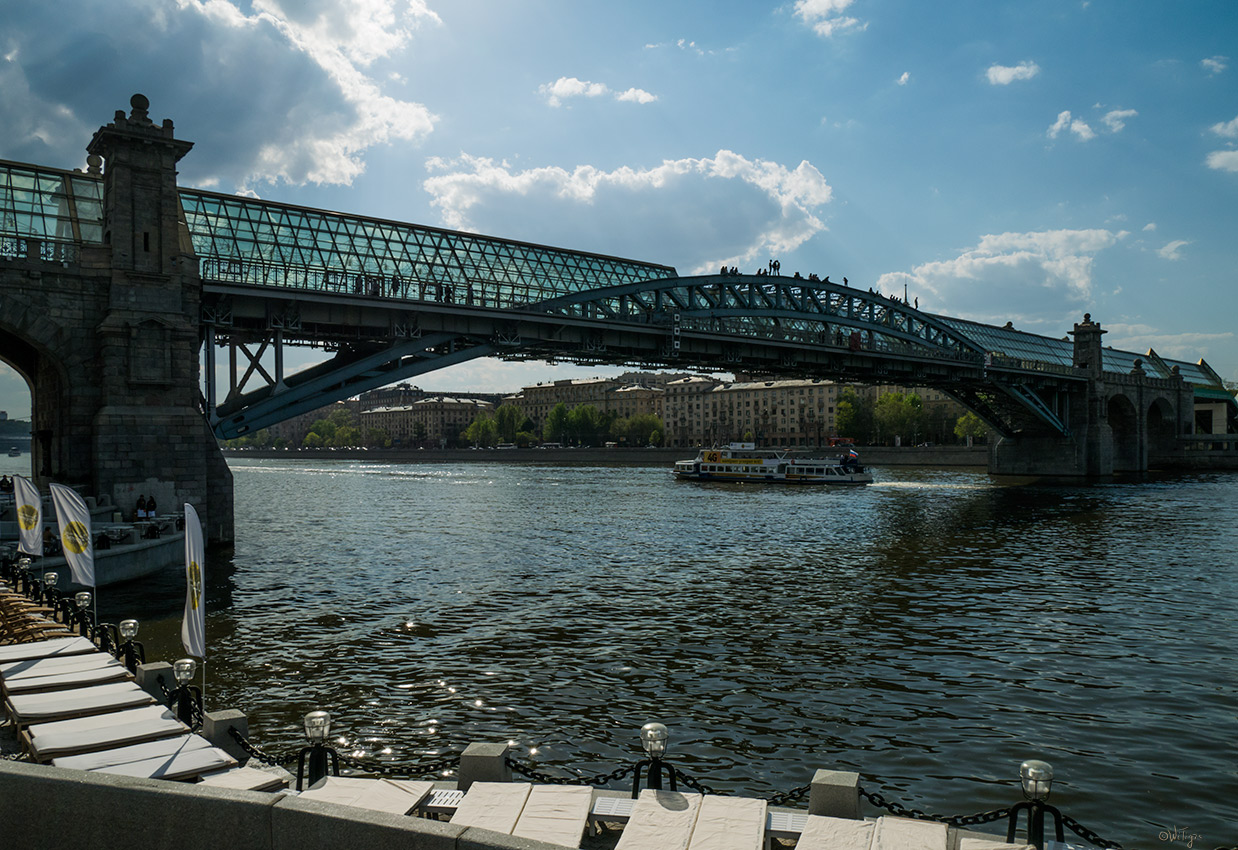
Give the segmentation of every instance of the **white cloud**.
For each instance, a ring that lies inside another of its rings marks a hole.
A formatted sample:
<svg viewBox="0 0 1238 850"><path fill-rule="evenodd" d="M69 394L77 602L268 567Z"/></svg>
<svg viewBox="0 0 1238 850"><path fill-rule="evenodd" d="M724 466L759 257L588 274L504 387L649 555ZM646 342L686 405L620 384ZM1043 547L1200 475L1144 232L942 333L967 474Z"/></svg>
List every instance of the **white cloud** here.
<svg viewBox="0 0 1238 850"><path fill-rule="evenodd" d="M591 98L613 93L615 100L643 104L653 102L658 99L656 95L639 88L630 88L621 92L613 92L607 84L581 80L575 77L561 77L553 83L540 85L538 93L546 97L549 106L559 107L565 99L576 97Z"/></svg>
<svg viewBox="0 0 1238 850"><path fill-rule="evenodd" d="M846 10L853 4L854 0L796 0L794 9L796 14L819 35L827 38L839 33L851 30L864 31L868 24L845 14Z"/></svg>
<svg viewBox="0 0 1238 850"><path fill-rule="evenodd" d="M1156 251L1157 255L1164 259L1173 261L1181 259L1180 249L1191 243L1185 240L1176 240L1168 243L1164 246Z"/></svg>
<svg viewBox="0 0 1238 850"><path fill-rule="evenodd" d="M976 246L951 259L925 263L913 268L910 276L911 290L918 293L928 309L997 324L1009 321L1026 330L1042 323L1049 332L1081 305L1087 305L1094 293L1092 270L1094 257L1130 235L1125 231L1092 229L1021 232L984 235ZM905 274L888 272L878 280L879 288L902 291Z"/></svg>
<svg viewBox="0 0 1238 850"><path fill-rule="evenodd" d="M1215 151L1208 154L1206 158L1206 164L1211 168L1219 170L1238 173L1238 150L1227 150L1225 151Z"/></svg>
<svg viewBox="0 0 1238 850"><path fill-rule="evenodd" d="M1230 121L1217 123L1209 129L1215 134L1227 138L1233 138L1238 139L1238 116Z"/></svg>
<svg viewBox="0 0 1238 850"><path fill-rule="evenodd" d="M376 145L399 141L419 141L432 131L436 117L422 104L399 100L383 94L377 82L366 74L363 68L407 46L414 32L425 23L438 23L438 17L419 0L359 0L347 3L292 4L273 0L254 0L251 15L229 0L175 0L180 12L197 14L212 29L210 40L220 51L221 64L246 51L277 51L305 56L323 78L302 81L302 99L288 98L284 114L272 116L240 183L285 180L291 183L349 183L365 169L363 154ZM312 100L313 90L326 86L334 97Z"/></svg>
<svg viewBox="0 0 1238 850"><path fill-rule="evenodd" d="M909 82L910 78L910 72L904 72L897 80L897 84L901 86L905 86Z"/></svg>
<svg viewBox="0 0 1238 850"><path fill-rule="evenodd" d="M1102 118L1102 122L1111 133L1115 133L1119 132L1125 128L1125 121L1138 115L1138 111L1131 109L1125 109L1123 110L1112 110L1106 113Z"/></svg>
<svg viewBox="0 0 1238 850"><path fill-rule="evenodd" d="M830 202L832 190L821 173L806 160L793 168L720 149L714 157L667 160L652 168L621 167L609 172L584 164L571 170L551 166L515 171L506 163L465 155L454 161L433 158L426 163L431 175L423 184L448 227L515 236L526 240L658 261L703 271L791 251L825 228L815 209Z"/></svg>
<svg viewBox="0 0 1238 850"><path fill-rule="evenodd" d="M645 104L656 101L658 97L650 92L637 88L630 88L621 93L615 93L616 100Z"/></svg>
<svg viewBox="0 0 1238 850"><path fill-rule="evenodd" d="M555 107L561 106L563 99L575 97L596 97L609 93L609 88L604 84L581 80L575 77L561 77L553 83L544 84L539 87L538 92L546 97L549 105Z"/></svg>
<svg viewBox="0 0 1238 850"><path fill-rule="evenodd" d="M1074 118L1069 110L1064 110L1059 114L1055 123L1048 129L1047 134L1049 138L1056 139L1063 130L1068 130L1073 133L1082 141L1092 140L1096 134L1082 119Z"/></svg>
<svg viewBox="0 0 1238 850"><path fill-rule="evenodd" d="M1217 55L1212 57L1201 60L1200 64L1209 74L1214 75L1220 74L1227 69L1228 56Z"/></svg>
<svg viewBox="0 0 1238 850"><path fill-rule="evenodd" d="M1105 338L1106 344L1123 350L1138 351L1155 350L1157 354L1163 357L1194 362L1208 357L1217 344L1229 342L1235 338L1234 332L1209 333L1193 332L1173 333L1145 324L1112 323L1105 326L1109 332Z"/></svg>
<svg viewBox="0 0 1238 850"><path fill-rule="evenodd" d="M1005 66L994 64L987 69L986 74L989 83L993 85L1008 85L1015 81L1031 79L1041 71L1036 62L1024 61L1015 66Z"/></svg>
<svg viewBox="0 0 1238 850"><path fill-rule="evenodd" d="M1141 229L1145 232L1152 232L1156 230L1157 226L1155 222L1149 222Z"/></svg>

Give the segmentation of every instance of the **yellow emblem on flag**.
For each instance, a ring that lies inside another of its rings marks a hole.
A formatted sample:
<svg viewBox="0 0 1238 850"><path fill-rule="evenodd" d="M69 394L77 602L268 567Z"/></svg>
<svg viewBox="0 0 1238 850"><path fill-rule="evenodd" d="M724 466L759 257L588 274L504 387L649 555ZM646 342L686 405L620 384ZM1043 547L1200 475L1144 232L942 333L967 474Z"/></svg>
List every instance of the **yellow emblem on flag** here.
<svg viewBox="0 0 1238 850"><path fill-rule="evenodd" d="M196 610L200 605L202 590L202 582L201 567L197 561L191 561L188 568L188 577L190 585L190 604L192 608Z"/></svg>
<svg viewBox="0 0 1238 850"><path fill-rule="evenodd" d="M39 518L39 512L38 508L32 505L24 504L18 507L18 520L21 530L29 531L35 528Z"/></svg>
<svg viewBox="0 0 1238 850"><path fill-rule="evenodd" d="M83 523L76 521L71 521L62 532L62 543L65 549L75 554L83 554L90 546L90 533Z"/></svg>

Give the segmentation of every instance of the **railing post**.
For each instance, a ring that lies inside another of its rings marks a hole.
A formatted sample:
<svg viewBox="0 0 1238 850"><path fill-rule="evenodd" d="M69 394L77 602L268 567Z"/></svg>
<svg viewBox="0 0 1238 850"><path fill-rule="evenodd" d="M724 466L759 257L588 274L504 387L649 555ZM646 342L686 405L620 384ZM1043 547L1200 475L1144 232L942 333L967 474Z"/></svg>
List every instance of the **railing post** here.
<svg viewBox="0 0 1238 850"><path fill-rule="evenodd" d="M470 743L461 755L458 783L458 790L465 791L475 782L481 781L496 782L512 782L511 770L505 761L510 748L505 744Z"/></svg>
<svg viewBox="0 0 1238 850"><path fill-rule="evenodd" d="M153 662L138 665L136 672L136 683L162 704L166 703L165 687L170 691L174 682L172 665L167 662ZM161 675L164 681L163 686L158 682Z"/></svg>
<svg viewBox="0 0 1238 850"><path fill-rule="evenodd" d="M809 814L850 819L862 819L859 790L859 774L855 772L818 769L811 782L809 802Z"/></svg>
<svg viewBox="0 0 1238 850"><path fill-rule="evenodd" d="M233 709L204 713L203 724L200 734L214 746L225 751L243 765L248 761L249 755L229 733L229 729L235 729L241 737L248 738L248 722L246 713Z"/></svg>

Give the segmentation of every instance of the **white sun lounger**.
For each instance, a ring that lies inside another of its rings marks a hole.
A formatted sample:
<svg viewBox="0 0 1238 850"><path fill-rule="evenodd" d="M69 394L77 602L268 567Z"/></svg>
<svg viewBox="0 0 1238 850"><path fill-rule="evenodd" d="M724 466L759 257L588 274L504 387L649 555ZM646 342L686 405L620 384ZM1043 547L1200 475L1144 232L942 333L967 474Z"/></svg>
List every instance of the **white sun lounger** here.
<svg viewBox="0 0 1238 850"><path fill-rule="evenodd" d="M645 789L641 793L619 840L615 850L687 850L689 845L701 804L702 795L667 791L656 791Z"/></svg>
<svg viewBox="0 0 1238 850"><path fill-rule="evenodd" d="M236 761L225 752L212 746L209 741L196 734L175 737L86 754L54 758L52 764L56 767L141 777L174 779L196 776L202 773L236 766Z"/></svg>
<svg viewBox="0 0 1238 850"><path fill-rule="evenodd" d="M49 675L21 677L13 680L5 679L3 685L4 694L9 695L28 693L56 691L124 680L132 680L132 676L124 666L118 663L92 669L58 673Z"/></svg>
<svg viewBox="0 0 1238 850"><path fill-rule="evenodd" d="M960 836L958 850L1035 850L1034 845L1019 843L1006 843L1003 839L996 836L989 838L983 838L972 836Z"/></svg>
<svg viewBox="0 0 1238 850"><path fill-rule="evenodd" d="M766 826L767 802L760 799L706 795L702 799L688 850L758 850L762 847Z"/></svg>
<svg viewBox="0 0 1238 850"><path fill-rule="evenodd" d="M527 838L574 848L579 848L586 827L593 796L592 788L584 786L537 785L532 788L511 834L516 837Z"/></svg>
<svg viewBox="0 0 1238 850"><path fill-rule="evenodd" d="M85 654L100 651L94 643L84 637L77 636L73 637L60 637L0 647L0 663L4 663L31 659Z"/></svg>
<svg viewBox="0 0 1238 850"><path fill-rule="evenodd" d="M36 723L86 716L153 704L155 700L146 692L130 681L54 692L10 696L5 703L12 721L21 727Z"/></svg>
<svg viewBox="0 0 1238 850"><path fill-rule="evenodd" d="M797 850L948 850L948 828L946 824L913 819L884 816L875 821L862 821L810 815L806 821L804 829L796 846Z"/></svg>
<svg viewBox="0 0 1238 850"><path fill-rule="evenodd" d="M190 731L172 712L158 704L120 711L29 726L23 735L25 750L38 762L45 762L56 757L119 747L167 737L181 736Z"/></svg>
<svg viewBox="0 0 1238 850"><path fill-rule="evenodd" d="M7 681L19 678L47 675L91 669L120 664L113 656L107 653L98 651L79 655L30 659L4 663L0 663L0 677Z"/></svg>
<svg viewBox="0 0 1238 850"><path fill-rule="evenodd" d="M282 790L288 787L288 779L277 774L256 768L246 766L229 768L200 775L198 784L215 787L237 790L270 791Z"/></svg>
<svg viewBox="0 0 1238 850"><path fill-rule="evenodd" d="M430 793L433 788L433 782L328 776L320 780L300 794L299 798L403 815L411 813Z"/></svg>
<svg viewBox="0 0 1238 850"><path fill-rule="evenodd" d="M515 827L532 788L530 783L486 782L475 782L470 787L451 818L450 823L487 829L509 835Z"/></svg>

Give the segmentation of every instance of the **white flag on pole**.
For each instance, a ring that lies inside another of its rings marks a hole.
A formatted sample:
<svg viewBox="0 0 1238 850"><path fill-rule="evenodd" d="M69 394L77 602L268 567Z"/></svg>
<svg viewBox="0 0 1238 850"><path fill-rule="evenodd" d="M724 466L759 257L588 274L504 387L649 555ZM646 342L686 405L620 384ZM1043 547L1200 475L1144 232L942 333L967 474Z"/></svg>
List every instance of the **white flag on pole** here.
<svg viewBox="0 0 1238 850"><path fill-rule="evenodd" d="M185 529L185 552L187 587L181 637L182 643L188 655L205 659L204 594L204 573L205 555L200 521L192 504L185 503L184 507Z"/></svg>
<svg viewBox="0 0 1238 850"><path fill-rule="evenodd" d="M20 538L19 551L27 555L39 556L43 555L43 540L42 503L40 491L32 482L20 475L13 475L15 487L16 509Z"/></svg>
<svg viewBox="0 0 1238 850"><path fill-rule="evenodd" d="M90 587L95 587L95 576L90 514L85 502L77 492L65 486L52 483L50 489L60 531L61 542L73 582Z"/></svg>

